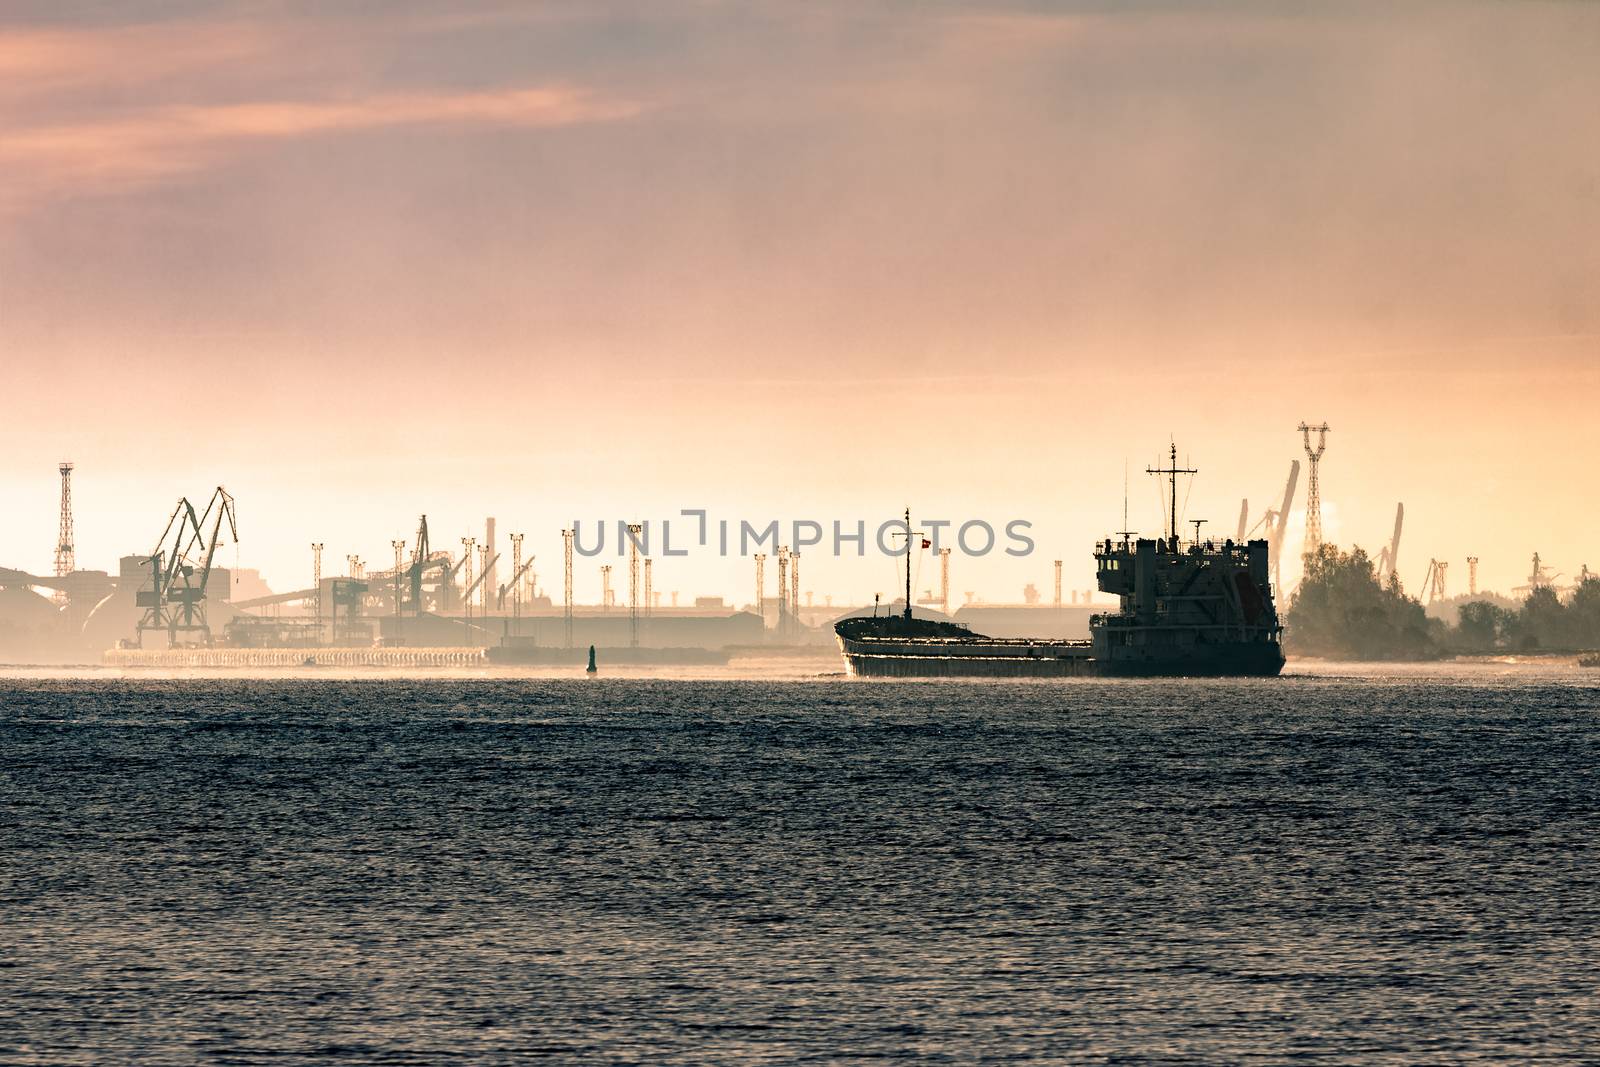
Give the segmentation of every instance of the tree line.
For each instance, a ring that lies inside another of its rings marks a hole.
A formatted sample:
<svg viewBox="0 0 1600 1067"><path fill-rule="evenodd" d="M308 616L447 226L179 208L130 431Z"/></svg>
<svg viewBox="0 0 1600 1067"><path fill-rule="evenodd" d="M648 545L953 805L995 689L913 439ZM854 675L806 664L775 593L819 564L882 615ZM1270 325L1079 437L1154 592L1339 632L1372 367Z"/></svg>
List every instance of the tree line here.
<svg viewBox="0 0 1600 1067"><path fill-rule="evenodd" d="M1508 609L1487 601L1470 601L1460 606L1457 626L1428 617L1420 601L1405 594L1397 578L1379 579L1374 561L1359 546L1348 553L1326 544L1305 556L1305 574L1285 614L1285 646L1288 653L1360 660L1422 660L1460 653L1574 651L1600 648L1600 579L1590 577L1564 597L1547 587L1534 590L1517 609Z"/></svg>

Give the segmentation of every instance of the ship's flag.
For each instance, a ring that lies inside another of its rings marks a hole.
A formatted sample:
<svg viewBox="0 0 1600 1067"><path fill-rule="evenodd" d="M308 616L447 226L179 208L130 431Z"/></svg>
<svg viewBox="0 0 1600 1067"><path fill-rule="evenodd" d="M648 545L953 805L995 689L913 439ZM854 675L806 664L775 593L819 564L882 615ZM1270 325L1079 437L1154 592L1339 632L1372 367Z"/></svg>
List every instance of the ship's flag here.
<svg viewBox="0 0 1600 1067"><path fill-rule="evenodd" d="M925 550L931 548L931 540L924 538L921 543L921 547Z"/></svg>

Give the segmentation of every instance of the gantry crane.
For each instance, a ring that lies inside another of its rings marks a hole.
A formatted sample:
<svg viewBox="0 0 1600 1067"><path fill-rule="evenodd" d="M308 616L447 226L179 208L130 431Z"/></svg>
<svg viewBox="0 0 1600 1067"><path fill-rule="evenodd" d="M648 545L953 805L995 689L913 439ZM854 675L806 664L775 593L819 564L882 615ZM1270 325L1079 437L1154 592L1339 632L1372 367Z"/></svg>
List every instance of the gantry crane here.
<svg viewBox="0 0 1600 1067"><path fill-rule="evenodd" d="M238 542L234 499L219 485L202 513L197 514L191 501L181 497L152 553L144 562L150 569L150 587L137 591L135 603L146 611L136 626L135 640L141 647L145 631L166 630L171 647L179 644L179 634L195 634L209 647L212 637L206 614L206 593L216 551L220 544L223 521L227 522L230 539Z"/></svg>
<svg viewBox="0 0 1600 1067"><path fill-rule="evenodd" d="M1531 569L1526 584L1512 588L1514 593L1526 596L1545 588L1560 592L1555 580L1562 576L1561 572L1555 572L1543 564L1540 554L1535 552L1532 557Z"/></svg>
<svg viewBox="0 0 1600 1067"><path fill-rule="evenodd" d="M1381 550L1377 564L1377 576L1380 581L1386 583L1396 574L1397 558L1402 533L1404 516L1403 502L1398 504L1391 543Z"/></svg>
<svg viewBox="0 0 1600 1067"><path fill-rule="evenodd" d="M533 557L516 565L511 579L506 583L499 586L496 597L497 610L503 610L508 593L514 595L518 583L531 569L536 561Z"/></svg>
<svg viewBox="0 0 1600 1067"><path fill-rule="evenodd" d="M481 570L462 594L462 603L469 603L473 595L484 582L502 556L498 552L491 557L482 554L483 563ZM484 615L489 611L488 598L488 588L486 585L482 606Z"/></svg>
<svg viewBox="0 0 1600 1067"><path fill-rule="evenodd" d="M1448 561L1440 561L1436 559L1430 559L1427 573L1423 581L1423 587L1426 598L1425 603L1430 605L1448 599L1447 581Z"/></svg>
<svg viewBox="0 0 1600 1067"><path fill-rule="evenodd" d="M1259 528L1269 543L1269 556L1273 569L1273 584L1275 588L1281 587L1281 551L1287 526L1287 519L1297 485L1300 469L1300 461L1293 459L1282 500L1279 509L1268 509L1251 529L1241 534L1239 540L1244 541Z"/></svg>
<svg viewBox="0 0 1600 1067"><path fill-rule="evenodd" d="M425 594L424 583L430 572L437 571L437 589L433 597L432 610L447 611L454 606L456 577L466 560L465 554L454 562L448 552L431 550L427 517L424 513L420 518L413 551L406 569L412 613L418 615L429 609L429 596Z"/></svg>

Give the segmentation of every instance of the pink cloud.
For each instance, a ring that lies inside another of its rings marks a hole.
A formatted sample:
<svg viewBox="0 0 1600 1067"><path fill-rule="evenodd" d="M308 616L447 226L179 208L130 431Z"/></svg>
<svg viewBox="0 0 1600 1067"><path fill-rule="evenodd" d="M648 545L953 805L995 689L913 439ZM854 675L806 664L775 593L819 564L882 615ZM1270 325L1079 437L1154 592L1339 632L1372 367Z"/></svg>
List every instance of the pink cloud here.
<svg viewBox="0 0 1600 1067"><path fill-rule="evenodd" d="M168 106L148 109L123 117L13 129L0 137L0 193L12 200L45 194L66 195L158 179L213 165L247 144L409 125L551 127L625 120L646 109L638 101L607 98L582 89L556 86L481 92L380 94L336 101L276 101L204 106Z"/></svg>
<svg viewBox="0 0 1600 1067"><path fill-rule="evenodd" d="M12 102L79 89L117 93L132 89L147 90L155 83L195 73L219 69L239 70L241 64L260 58L267 53L286 51L285 32L245 23L132 24L93 30L31 29L0 29L0 102Z"/></svg>

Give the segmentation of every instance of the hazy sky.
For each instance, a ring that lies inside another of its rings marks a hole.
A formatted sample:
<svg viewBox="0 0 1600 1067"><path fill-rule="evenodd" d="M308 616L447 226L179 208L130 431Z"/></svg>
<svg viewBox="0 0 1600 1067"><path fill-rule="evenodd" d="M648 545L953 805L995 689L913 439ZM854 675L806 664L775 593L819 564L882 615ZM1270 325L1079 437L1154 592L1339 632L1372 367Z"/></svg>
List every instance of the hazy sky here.
<svg viewBox="0 0 1600 1067"><path fill-rule="evenodd" d="M1595 496L1600 378L1600 3L1443 4L886 2L213 3L11 1L0 8L0 512L0 565L48 569L55 537L55 461L76 460L79 564L110 569L121 553L148 550L176 497L223 483L240 499L241 561L284 589L307 581L310 540L381 563L423 510L449 543L491 512L556 574L561 528L575 518L658 518L692 506L729 518L890 516L905 504L943 518L1032 519L1040 548L1033 560L959 561L955 585L1000 601L1066 558L1069 587L1091 584L1090 540L1120 526L1124 461L1139 470L1172 436L1201 469L1187 511L1231 530L1244 496L1257 514L1279 495L1303 418L1332 423L1323 489L1330 539L1380 545L1400 499L1408 506L1401 576L1417 587L1429 558L1481 557L1484 585L1514 585L1536 548L1560 571L1600 565ZM749 596L749 564L701 557L661 564L657 588ZM803 586L841 596L890 587L884 564L809 560ZM1155 493L1135 475L1132 522L1155 530ZM599 577L584 566L578 595L593 598Z"/></svg>

